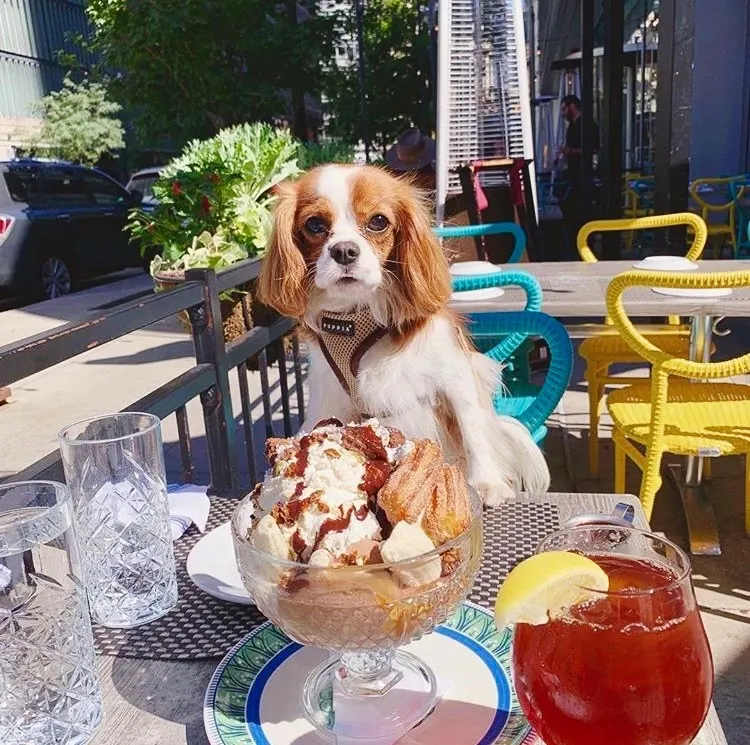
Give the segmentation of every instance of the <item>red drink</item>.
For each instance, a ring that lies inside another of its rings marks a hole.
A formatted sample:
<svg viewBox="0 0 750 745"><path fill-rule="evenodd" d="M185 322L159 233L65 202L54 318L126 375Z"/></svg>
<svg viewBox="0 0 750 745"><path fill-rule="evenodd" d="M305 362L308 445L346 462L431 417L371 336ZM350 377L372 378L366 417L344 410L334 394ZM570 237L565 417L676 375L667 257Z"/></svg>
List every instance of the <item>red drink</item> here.
<svg viewBox="0 0 750 745"><path fill-rule="evenodd" d="M699 730L710 706L713 682L713 667L709 648L688 575L681 579L667 566L614 554L589 556L605 570L610 580L610 592L566 612L563 617L538 626L516 625L513 662L516 692L525 715L547 745L688 745Z"/></svg>

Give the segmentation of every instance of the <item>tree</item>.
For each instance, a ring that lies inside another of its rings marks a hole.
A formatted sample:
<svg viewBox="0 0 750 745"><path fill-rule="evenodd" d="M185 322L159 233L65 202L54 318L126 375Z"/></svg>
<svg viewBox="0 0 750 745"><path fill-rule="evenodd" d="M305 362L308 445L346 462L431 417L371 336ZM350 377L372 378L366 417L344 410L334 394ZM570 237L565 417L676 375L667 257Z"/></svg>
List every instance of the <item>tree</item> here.
<svg viewBox="0 0 750 745"><path fill-rule="evenodd" d="M292 18L289 2L270 0L89 0L86 7L94 29L93 48L102 55L104 66L117 72L112 89L133 120L141 139L168 140L179 146L191 139L209 137L228 126L254 120L268 121L299 108L300 92L317 93L320 60L331 54L336 19L318 16L316 0L305 3L307 17L298 22Z"/></svg>
<svg viewBox="0 0 750 745"><path fill-rule="evenodd" d="M430 87L430 72L429 33L420 3L415 0L369 0L364 7L363 28L367 122L370 138L377 149L384 153L402 131L410 126L417 126L428 134L434 130L433 94ZM357 63L341 69L331 65L325 70L324 91L329 132L350 142L358 142L364 138ZM345 29L346 38L356 39L355 18L352 12Z"/></svg>
<svg viewBox="0 0 750 745"><path fill-rule="evenodd" d="M116 116L121 109L120 105L108 99L107 87L102 83L83 80L77 84L68 74L64 79L62 89L51 93L42 99L39 105L43 120L36 142L31 149L48 153L56 157L87 165L93 165L106 153L123 148L125 144L123 137L124 131L122 123Z"/></svg>

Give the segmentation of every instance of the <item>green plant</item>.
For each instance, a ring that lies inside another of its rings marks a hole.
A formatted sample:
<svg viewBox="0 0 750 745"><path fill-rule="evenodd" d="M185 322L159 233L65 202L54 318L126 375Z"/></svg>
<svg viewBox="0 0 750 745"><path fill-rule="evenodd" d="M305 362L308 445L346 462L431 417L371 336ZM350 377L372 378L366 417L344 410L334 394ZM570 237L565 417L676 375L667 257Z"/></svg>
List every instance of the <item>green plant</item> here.
<svg viewBox="0 0 750 745"><path fill-rule="evenodd" d="M154 265L159 269L184 269L186 260L193 262L199 257L232 257L232 262L258 255L265 248L271 225L272 189L276 184L299 173L297 162L298 143L288 132L262 123L240 125L222 130L214 137L189 143L181 155L164 168L152 189L158 205L150 212L138 208L131 212L128 228L141 243L143 253L156 246L162 255ZM193 239L200 236L199 247L208 250L203 234L213 238L212 251L198 253ZM191 263L191 267L212 265Z"/></svg>
<svg viewBox="0 0 750 745"><path fill-rule="evenodd" d="M273 2L266 0L88 0L85 4L92 31L91 49L102 61L103 67L121 72L113 82L113 91L131 115L140 141L155 144L167 141L181 147L190 139L210 137L222 129L245 121L266 120L292 113L287 93L299 103L305 93L317 95L320 81L320 61L331 57L336 36L335 17L319 12L319 0Z"/></svg>
<svg viewBox="0 0 750 745"><path fill-rule="evenodd" d="M85 79L78 84L67 74L61 90L52 92L40 101L38 107L43 119L40 132L33 137L28 149L31 154L45 155L88 165L96 163L103 154L125 147L123 125L116 116L122 107L109 99L106 86L102 83L94 82Z"/></svg>
<svg viewBox="0 0 750 745"><path fill-rule="evenodd" d="M327 163L351 163L354 158L354 148L351 144L338 139L327 139L316 143L300 143L297 156L298 162L301 169L306 170L315 166Z"/></svg>
<svg viewBox="0 0 750 745"><path fill-rule="evenodd" d="M368 0L363 9L363 44L367 131L375 152L383 154L403 130L416 125L426 134L434 130L434 93L431 89L430 37L424 14L425 4L411 0ZM333 136L355 143L365 138L358 63L340 67L330 63L324 67L321 84L325 99L324 110L329 116L327 130ZM342 37L356 38L355 14L349 13Z"/></svg>
<svg viewBox="0 0 750 745"><path fill-rule="evenodd" d="M173 271L184 271L196 268L205 268L222 269L246 258L245 252L235 244L228 241L220 228L214 235L206 231L192 239L192 244L178 260L168 265L160 255L155 256L151 264L151 273L155 274L166 269Z"/></svg>

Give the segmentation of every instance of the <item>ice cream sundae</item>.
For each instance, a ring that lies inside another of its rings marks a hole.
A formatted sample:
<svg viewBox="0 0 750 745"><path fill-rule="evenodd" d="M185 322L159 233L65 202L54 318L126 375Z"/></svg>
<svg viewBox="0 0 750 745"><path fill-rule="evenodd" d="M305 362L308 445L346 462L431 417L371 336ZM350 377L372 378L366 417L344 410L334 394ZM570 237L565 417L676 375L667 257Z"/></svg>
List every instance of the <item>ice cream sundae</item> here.
<svg viewBox="0 0 750 745"><path fill-rule="evenodd" d="M429 683L429 694L415 723L433 707L436 691L434 675L416 657L396 648L430 632L456 608L470 590L482 556L481 503L456 466L446 463L439 445L429 440L406 438L401 432L371 420L355 425L328 419L300 437L267 440L266 455L271 468L265 478L237 508L231 524L238 565L244 584L260 610L296 642L340 652L340 661L329 660L311 672L303 689L303 704L308 717L323 729L336 730L319 704L326 699L334 680L351 695L385 695L408 669ZM391 718L402 726L414 712L404 715L396 698L392 698L393 713L383 715L382 726Z"/></svg>
<svg viewBox="0 0 750 745"><path fill-rule="evenodd" d="M268 439L265 452L272 469L253 493L259 508L248 531L248 540L256 548L278 558L319 567L333 567L400 562L427 553L466 531L471 519L469 491L457 467L444 463L439 445L428 440L408 440L397 430L381 426L374 420L347 426L333 420L322 423L301 438ZM421 585L438 579L442 572L440 557L436 557L418 572L394 571L394 575L402 585Z"/></svg>

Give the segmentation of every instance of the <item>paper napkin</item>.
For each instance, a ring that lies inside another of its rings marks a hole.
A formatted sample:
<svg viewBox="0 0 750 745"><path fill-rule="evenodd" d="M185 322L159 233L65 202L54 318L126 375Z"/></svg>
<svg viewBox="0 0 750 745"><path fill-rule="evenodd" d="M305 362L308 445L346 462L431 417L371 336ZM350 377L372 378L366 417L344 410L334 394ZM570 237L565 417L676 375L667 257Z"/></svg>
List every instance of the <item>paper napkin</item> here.
<svg viewBox="0 0 750 745"><path fill-rule="evenodd" d="M191 484L180 485L176 484L168 484L168 494L170 521L173 541L178 539L187 531L191 524L195 524L197 528L201 533L205 532L210 509L210 500L207 494L207 486L203 486Z"/></svg>

